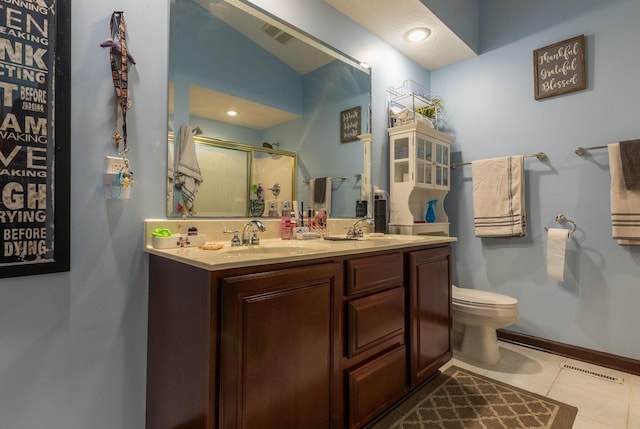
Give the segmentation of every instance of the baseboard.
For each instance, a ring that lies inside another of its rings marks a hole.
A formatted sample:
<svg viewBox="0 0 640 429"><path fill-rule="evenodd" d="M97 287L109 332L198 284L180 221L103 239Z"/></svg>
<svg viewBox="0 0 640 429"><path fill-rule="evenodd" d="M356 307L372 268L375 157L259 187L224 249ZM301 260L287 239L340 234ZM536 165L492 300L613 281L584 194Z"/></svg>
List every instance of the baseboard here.
<svg viewBox="0 0 640 429"><path fill-rule="evenodd" d="M607 353L584 348L524 334L500 329L497 333L500 340L529 346L541 349L548 352L578 360L625 372L637 375L640 375L640 360L632 359Z"/></svg>

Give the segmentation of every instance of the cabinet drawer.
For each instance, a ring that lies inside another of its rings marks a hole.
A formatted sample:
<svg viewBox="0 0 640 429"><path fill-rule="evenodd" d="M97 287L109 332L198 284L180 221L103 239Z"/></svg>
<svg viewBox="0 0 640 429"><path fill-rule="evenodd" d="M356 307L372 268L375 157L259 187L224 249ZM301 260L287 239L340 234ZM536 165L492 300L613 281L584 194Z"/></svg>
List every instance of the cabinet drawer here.
<svg viewBox="0 0 640 429"><path fill-rule="evenodd" d="M360 293L373 291L395 286L401 286L404 280L403 257L402 253L395 253L393 254L353 259L346 261L346 272L347 278L345 295L355 295Z"/></svg>
<svg viewBox="0 0 640 429"><path fill-rule="evenodd" d="M348 358L383 343L404 332L405 328L404 288L400 287L351 301L347 305L347 323L348 333L347 348Z"/></svg>
<svg viewBox="0 0 640 429"><path fill-rule="evenodd" d="M348 410L349 416L349 427L352 428L360 426L397 399L405 392L407 375L405 346L400 346L371 362L360 367L348 374L349 404Z"/></svg>

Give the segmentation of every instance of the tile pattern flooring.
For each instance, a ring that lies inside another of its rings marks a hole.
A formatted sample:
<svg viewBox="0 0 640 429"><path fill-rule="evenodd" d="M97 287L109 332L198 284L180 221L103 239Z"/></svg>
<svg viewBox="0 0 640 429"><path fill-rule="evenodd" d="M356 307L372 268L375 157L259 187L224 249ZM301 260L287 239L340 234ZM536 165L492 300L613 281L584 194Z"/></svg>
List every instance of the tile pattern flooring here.
<svg viewBox="0 0 640 429"><path fill-rule="evenodd" d="M454 358L441 369L443 370L452 365L468 369L477 373L542 395L578 407L578 413L572 429L640 429L640 376L630 374L556 355L534 349L500 341L501 359L494 365L483 365L464 360L454 354ZM619 384L583 373L561 368L562 363L614 377L622 377L623 383Z"/></svg>

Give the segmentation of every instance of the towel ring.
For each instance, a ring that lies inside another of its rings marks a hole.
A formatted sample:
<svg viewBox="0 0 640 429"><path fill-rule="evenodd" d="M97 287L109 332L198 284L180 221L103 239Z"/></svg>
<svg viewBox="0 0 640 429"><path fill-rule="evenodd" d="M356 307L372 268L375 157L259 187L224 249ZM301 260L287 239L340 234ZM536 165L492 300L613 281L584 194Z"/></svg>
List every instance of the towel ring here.
<svg viewBox="0 0 640 429"><path fill-rule="evenodd" d="M576 223L572 220L567 218L564 214L559 214L555 217L555 221L558 223L563 223L568 222L572 224L572 228L569 234L573 234L577 228L577 227ZM548 228L543 228L548 232Z"/></svg>

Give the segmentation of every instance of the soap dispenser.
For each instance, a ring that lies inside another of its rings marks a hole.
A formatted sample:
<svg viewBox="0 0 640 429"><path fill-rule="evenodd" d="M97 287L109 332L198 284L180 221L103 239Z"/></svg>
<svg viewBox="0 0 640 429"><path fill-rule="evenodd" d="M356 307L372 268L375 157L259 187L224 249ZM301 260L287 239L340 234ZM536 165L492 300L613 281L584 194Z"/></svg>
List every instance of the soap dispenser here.
<svg viewBox="0 0 640 429"><path fill-rule="evenodd" d="M434 199L427 202L427 210L426 214L425 219L427 223L434 223L436 219L435 208L437 204L437 200Z"/></svg>
<svg viewBox="0 0 640 429"><path fill-rule="evenodd" d="M292 235L292 226L291 221L290 212L286 211L283 210L282 216L281 219L281 239L284 240L290 240Z"/></svg>

